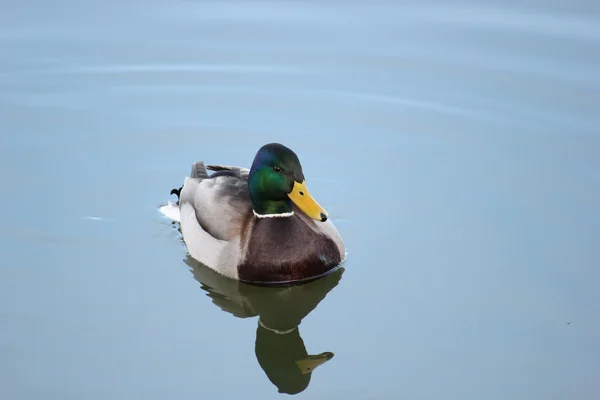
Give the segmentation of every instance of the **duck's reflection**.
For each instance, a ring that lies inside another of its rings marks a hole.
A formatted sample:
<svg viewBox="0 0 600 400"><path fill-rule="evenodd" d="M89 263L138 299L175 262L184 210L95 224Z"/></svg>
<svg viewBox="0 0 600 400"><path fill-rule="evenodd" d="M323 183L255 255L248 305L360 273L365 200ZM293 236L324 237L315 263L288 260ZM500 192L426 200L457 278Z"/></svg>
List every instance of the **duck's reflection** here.
<svg viewBox="0 0 600 400"><path fill-rule="evenodd" d="M238 282L220 275L188 256L185 260L195 278L212 299L213 303L223 310L239 318L258 317L255 346L255 353L259 364L269 379L281 393L296 394L305 390L308 386L314 369L330 360L334 355L331 351L313 355L309 354L300 334L299 326L301 322L326 296L339 282L343 273L343 267L324 277L305 284L283 287L262 287Z"/></svg>

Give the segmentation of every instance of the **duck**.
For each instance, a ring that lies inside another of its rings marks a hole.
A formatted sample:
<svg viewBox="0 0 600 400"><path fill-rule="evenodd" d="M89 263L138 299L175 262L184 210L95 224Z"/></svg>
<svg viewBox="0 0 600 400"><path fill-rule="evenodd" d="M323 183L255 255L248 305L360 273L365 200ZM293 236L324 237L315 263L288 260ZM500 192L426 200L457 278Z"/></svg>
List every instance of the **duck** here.
<svg viewBox="0 0 600 400"><path fill-rule="evenodd" d="M241 282L265 284L286 284L314 280L334 272L345 260L345 245L337 229L332 222L327 212L310 194L299 158L294 151L280 143L268 143L259 148L249 169L237 166L213 164L205 165L203 161L197 161L192 165L190 175L185 178L182 187L170 191L178 197L177 202L161 207L162 213L179 224L183 240L191 257L219 274Z"/></svg>

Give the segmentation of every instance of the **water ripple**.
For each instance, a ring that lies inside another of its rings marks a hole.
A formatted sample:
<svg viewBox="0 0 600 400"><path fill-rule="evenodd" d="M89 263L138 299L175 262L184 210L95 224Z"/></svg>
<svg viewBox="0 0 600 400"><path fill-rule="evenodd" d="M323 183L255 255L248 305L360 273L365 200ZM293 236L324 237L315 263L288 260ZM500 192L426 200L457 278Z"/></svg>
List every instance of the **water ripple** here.
<svg viewBox="0 0 600 400"><path fill-rule="evenodd" d="M119 74L142 73L184 73L207 72L232 73L253 73L260 74L264 73L273 74L305 74L313 71L310 67L303 66L264 64L167 64L115 64L109 65L80 66L69 68L43 69L32 69L17 71L13 71L12 75L34 74L55 75L86 74Z"/></svg>

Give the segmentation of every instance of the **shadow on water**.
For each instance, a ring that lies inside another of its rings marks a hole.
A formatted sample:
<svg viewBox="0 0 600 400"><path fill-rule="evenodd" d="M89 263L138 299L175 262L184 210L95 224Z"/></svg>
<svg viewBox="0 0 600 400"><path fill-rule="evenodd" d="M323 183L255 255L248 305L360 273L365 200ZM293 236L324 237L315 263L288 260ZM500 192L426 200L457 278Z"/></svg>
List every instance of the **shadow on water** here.
<svg viewBox="0 0 600 400"><path fill-rule="evenodd" d="M335 288L341 279L344 269L340 268L325 277L303 284L281 287L269 287L252 285L236 281L222 276L187 255L184 261L191 269L193 276L201 285L214 304L222 310L239 318L259 317L256 330L255 353L259 364L269 379L278 389L279 393L297 394L308 388L313 370L335 357L331 351L313 355L309 354L300 333L299 325L304 318L315 309L331 290Z"/></svg>

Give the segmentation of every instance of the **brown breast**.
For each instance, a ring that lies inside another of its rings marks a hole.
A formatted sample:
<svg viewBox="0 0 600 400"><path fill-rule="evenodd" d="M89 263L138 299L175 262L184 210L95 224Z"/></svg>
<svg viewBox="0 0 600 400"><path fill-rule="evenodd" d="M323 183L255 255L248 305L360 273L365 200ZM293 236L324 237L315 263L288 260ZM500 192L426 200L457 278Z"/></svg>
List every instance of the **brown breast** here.
<svg viewBox="0 0 600 400"><path fill-rule="evenodd" d="M261 282L276 282L301 280L324 274L339 264L342 258L338 248L334 241L310 228L296 215L288 218L255 218L248 228L249 240L245 247L245 257L238 267L239 278L244 281Z"/></svg>

